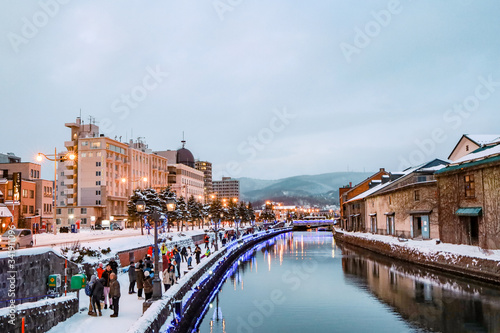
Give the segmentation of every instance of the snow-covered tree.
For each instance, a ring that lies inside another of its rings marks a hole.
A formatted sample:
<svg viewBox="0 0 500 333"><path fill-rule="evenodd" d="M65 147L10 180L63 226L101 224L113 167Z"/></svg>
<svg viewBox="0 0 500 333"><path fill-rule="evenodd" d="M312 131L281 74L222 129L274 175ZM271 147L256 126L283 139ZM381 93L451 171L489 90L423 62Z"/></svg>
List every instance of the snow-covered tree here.
<svg viewBox="0 0 500 333"><path fill-rule="evenodd" d="M181 222L180 225L181 223L180 231L183 231L184 222L189 220L191 219L191 215L189 211L188 210L184 197L181 196L178 200L177 205L178 217L177 224L177 228L179 232L179 221Z"/></svg>
<svg viewBox="0 0 500 333"><path fill-rule="evenodd" d="M177 196L175 192L171 191L170 187L167 187L167 188L163 190L159 193L159 198L160 196L162 206L162 210L164 214L167 218L168 224L169 226L173 225L174 222L176 222L179 214L177 207ZM176 209L173 210L175 211L168 211L167 207L167 203L169 199L173 199L174 200L176 205Z"/></svg>
<svg viewBox="0 0 500 333"><path fill-rule="evenodd" d="M197 221L200 225L203 218L203 214L202 209L203 209L203 205L195 200L194 196L191 195L191 196L188 201L188 211L190 212L192 221L192 230L194 230L194 226Z"/></svg>
<svg viewBox="0 0 500 333"><path fill-rule="evenodd" d="M137 212L137 201L141 200L145 202L146 202L146 198L145 196L140 189L135 189L134 192L131 196L127 204L128 221L138 221L140 222L141 230L141 234L143 234L143 229L144 221L142 218L141 213Z"/></svg>

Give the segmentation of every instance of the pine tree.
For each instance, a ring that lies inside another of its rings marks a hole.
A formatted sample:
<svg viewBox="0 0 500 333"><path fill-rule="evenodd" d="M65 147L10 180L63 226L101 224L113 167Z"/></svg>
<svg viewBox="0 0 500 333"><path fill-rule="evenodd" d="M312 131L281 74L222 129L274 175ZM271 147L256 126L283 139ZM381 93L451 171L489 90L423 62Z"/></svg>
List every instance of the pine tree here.
<svg viewBox="0 0 500 333"><path fill-rule="evenodd" d="M223 215L223 207L221 202L218 198L214 200L213 200L208 211L211 218L214 222L219 220L220 219L222 220L223 216L221 219L221 212Z"/></svg>
<svg viewBox="0 0 500 333"><path fill-rule="evenodd" d="M179 232L179 221L181 222L181 226L180 231L183 231L184 223L185 221L189 221L191 217L190 213L187 208L187 205L184 198L181 196L178 200L177 208L178 212L178 217L177 228Z"/></svg>
<svg viewBox="0 0 500 333"><path fill-rule="evenodd" d="M194 196L191 195L191 196L188 201L188 211L190 212L192 220L192 230L194 230L194 226L196 221L200 222L200 225L203 218L203 214L202 211L203 205L195 200Z"/></svg>
<svg viewBox="0 0 500 333"><path fill-rule="evenodd" d="M255 212L252 206L251 202L249 202L248 205L247 212L249 220L250 221L254 221L256 217L255 216Z"/></svg>
<svg viewBox="0 0 500 333"><path fill-rule="evenodd" d="M142 200L146 203L146 198L145 196L140 189L136 189L132 195L131 196L127 204L127 208L128 218L129 221L140 221L141 229L141 234L144 234L143 229L144 221L142 218L141 214L137 212L137 208L136 207L137 201Z"/></svg>
<svg viewBox="0 0 500 333"><path fill-rule="evenodd" d="M173 223L177 221L178 214L177 205L177 197L175 192L171 191L170 187L167 187L167 188L163 190L159 193L159 197L161 201L162 209L163 212L167 218L168 227L170 227ZM175 202L176 209L173 210L175 211L168 211L167 207L167 203L169 199L173 199Z"/></svg>

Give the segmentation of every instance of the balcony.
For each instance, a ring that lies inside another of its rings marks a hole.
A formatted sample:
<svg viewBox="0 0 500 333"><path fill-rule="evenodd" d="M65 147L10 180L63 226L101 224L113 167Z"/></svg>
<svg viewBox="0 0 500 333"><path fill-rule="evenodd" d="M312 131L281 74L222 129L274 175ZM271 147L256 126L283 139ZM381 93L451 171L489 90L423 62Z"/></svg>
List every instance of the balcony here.
<svg viewBox="0 0 500 333"><path fill-rule="evenodd" d="M74 189L64 189L64 191L63 191L65 195L69 196L73 196L74 192Z"/></svg>
<svg viewBox="0 0 500 333"><path fill-rule="evenodd" d="M68 169L70 170L64 170L64 176L69 176L67 177L72 176L70 177L74 176L75 173L73 169Z"/></svg>
<svg viewBox="0 0 500 333"><path fill-rule="evenodd" d="M71 147L75 146L75 142L73 141L65 141L64 144L65 147Z"/></svg>
<svg viewBox="0 0 500 333"><path fill-rule="evenodd" d="M68 205L72 205L74 203L74 199L73 198L69 198L66 200L66 204Z"/></svg>
<svg viewBox="0 0 500 333"><path fill-rule="evenodd" d="M63 181L63 185L66 186L73 186L74 184L74 180L72 179L66 179Z"/></svg>

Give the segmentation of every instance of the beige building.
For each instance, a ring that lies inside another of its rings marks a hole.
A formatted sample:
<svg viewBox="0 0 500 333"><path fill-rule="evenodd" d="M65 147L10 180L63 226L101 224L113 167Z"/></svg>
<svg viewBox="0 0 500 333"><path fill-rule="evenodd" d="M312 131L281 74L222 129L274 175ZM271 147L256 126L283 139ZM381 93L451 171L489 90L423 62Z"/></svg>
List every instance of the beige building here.
<svg viewBox="0 0 500 333"><path fill-rule="evenodd" d="M58 226L68 226L80 222L80 227L90 227L96 224L106 225L112 221L125 221L127 217L127 202L134 189L152 187L158 191L168 186L168 159L153 153L143 141L139 140L126 143L106 137L99 133L99 127L94 124L84 124L79 117L76 122L64 124L71 129L71 141L65 142L66 148L77 156L76 161L65 160L58 163L57 213L56 222Z"/></svg>
<svg viewBox="0 0 500 333"><path fill-rule="evenodd" d="M240 185L238 180L233 179L230 177L222 177L222 180L218 181L213 181L213 192L215 196L221 200L225 199L227 200L231 200L235 198L239 201L240 197Z"/></svg>
<svg viewBox="0 0 500 333"><path fill-rule="evenodd" d="M454 162L466 155L470 154L477 149L482 147L494 145L500 143L500 135L497 134L493 135L486 135L482 134L480 135L476 135L464 134L456 145L448 158L449 160Z"/></svg>
<svg viewBox="0 0 500 333"><path fill-rule="evenodd" d="M205 202L209 202L210 196L213 192L212 166L212 163L211 163L207 161L196 161L195 164L196 169L202 171L204 174L204 198Z"/></svg>

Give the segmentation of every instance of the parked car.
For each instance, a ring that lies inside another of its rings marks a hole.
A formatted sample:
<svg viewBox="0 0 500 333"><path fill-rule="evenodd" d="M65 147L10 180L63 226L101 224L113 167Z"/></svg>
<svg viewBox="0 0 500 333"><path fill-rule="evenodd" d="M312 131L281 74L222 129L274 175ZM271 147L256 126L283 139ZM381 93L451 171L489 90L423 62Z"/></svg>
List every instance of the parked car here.
<svg viewBox="0 0 500 333"><path fill-rule="evenodd" d="M111 229L114 230L123 230L123 226L119 225L121 224L116 223L112 223L111 225Z"/></svg>
<svg viewBox="0 0 500 333"><path fill-rule="evenodd" d="M24 247L33 247L33 240L32 233L30 229L11 229L4 233L1 238L0 245L0 249L7 249L10 243L12 245L17 249Z"/></svg>

